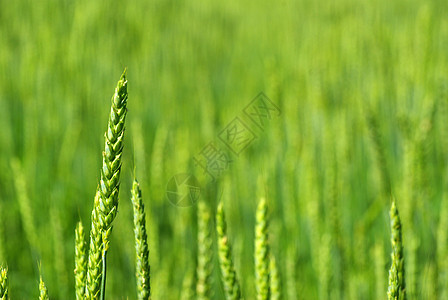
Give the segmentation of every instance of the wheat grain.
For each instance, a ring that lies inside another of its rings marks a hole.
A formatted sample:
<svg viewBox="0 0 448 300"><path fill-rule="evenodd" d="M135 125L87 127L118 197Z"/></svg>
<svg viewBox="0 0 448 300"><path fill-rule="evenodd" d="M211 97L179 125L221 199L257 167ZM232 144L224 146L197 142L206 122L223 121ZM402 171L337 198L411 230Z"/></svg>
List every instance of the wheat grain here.
<svg viewBox="0 0 448 300"><path fill-rule="evenodd" d="M131 192L131 198L133 205L133 212L136 258L136 269L137 291L138 299L149 299L150 295L150 277L149 254L149 250L147 241L146 224L145 211L140 188L136 179L134 179Z"/></svg>
<svg viewBox="0 0 448 300"><path fill-rule="evenodd" d="M216 219L216 226L218 242L218 253L225 294L226 294L226 299L231 300L241 299L241 295L240 286L232 259L232 255L231 246L227 234L227 227L223 205L222 201L218 206L217 210Z"/></svg>

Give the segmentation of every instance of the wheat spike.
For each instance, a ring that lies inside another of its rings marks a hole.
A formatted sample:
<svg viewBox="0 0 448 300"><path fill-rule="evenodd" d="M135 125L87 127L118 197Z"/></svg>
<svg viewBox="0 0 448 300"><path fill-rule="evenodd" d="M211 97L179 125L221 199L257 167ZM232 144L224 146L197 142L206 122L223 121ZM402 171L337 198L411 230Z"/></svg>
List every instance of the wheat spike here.
<svg viewBox="0 0 448 300"><path fill-rule="evenodd" d="M197 286L196 284L197 299L202 300L210 299L211 289L212 261L213 252L212 251L211 226L211 216L209 211L204 202L198 202L198 254L197 277Z"/></svg>
<svg viewBox="0 0 448 300"><path fill-rule="evenodd" d="M255 262L256 282L257 300L268 300L270 297L270 292L269 288L270 284L270 276L269 272L270 266L270 261L268 239L268 228L267 205L266 200L262 197L259 203L256 214L255 241Z"/></svg>
<svg viewBox="0 0 448 300"><path fill-rule="evenodd" d="M105 149L103 153L103 160L99 185L97 191L92 212L89 255L86 289L86 299L97 299L104 291L105 277L105 257L112 228L111 224L116 215L118 207L118 198L120 179L125 121L127 110L126 106L128 97L127 90L126 69L119 80L112 99L111 108L107 130L105 134Z"/></svg>
<svg viewBox="0 0 448 300"><path fill-rule="evenodd" d="M8 288L8 284L7 269L2 267L0 267L0 300L8 300L9 298Z"/></svg>
<svg viewBox="0 0 448 300"><path fill-rule="evenodd" d="M100 206L98 207L100 214L100 218L101 224L104 230L108 230L117 213L119 185L120 183L121 163L123 144L125 121L127 110L126 106L128 97L127 90L126 69L119 80L113 97L109 119L108 128L105 134L105 149L103 153L103 161L99 186L100 196Z"/></svg>
<svg viewBox="0 0 448 300"><path fill-rule="evenodd" d="M103 249L101 228L97 210L96 207L100 205L100 194L98 190L94 199L94 209L92 210L90 240L89 249L88 264L86 282L86 287L85 291L86 299L98 299L100 290L100 286L102 269L102 249Z"/></svg>
<svg viewBox="0 0 448 300"><path fill-rule="evenodd" d="M131 192L132 196L131 198L133 205L134 227L136 257L136 269L137 291L138 299L141 300L150 298L150 275L149 254L149 250L147 240L145 211L140 188L136 179L134 179Z"/></svg>
<svg viewBox="0 0 448 300"><path fill-rule="evenodd" d="M391 235L392 253L391 255L392 259L392 263L391 267L389 271L389 285L387 293L389 300L406 300L405 285L405 281L404 260L402 238L402 232L401 223L398 211L395 201L393 199L390 212L391 224Z"/></svg>
<svg viewBox="0 0 448 300"><path fill-rule="evenodd" d="M222 201L218 206L217 210L216 221L216 226L218 241L218 253L223 282L225 292L227 300L232 300L241 299L241 295L240 286L232 259L232 253L231 248L227 234L227 226Z"/></svg>
<svg viewBox="0 0 448 300"><path fill-rule="evenodd" d="M76 299L79 300L84 299L85 295L86 276L87 262L87 247L86 243L85 238L84 228L81 222L78 222L75 232L75 267L74 271L75 277L75 281Z"/></svg>
<svg viewBox="0 0 448 300"><path fill-rule="evenodd" d="M49 300L48 291L46 286L43 280L42 275L40 275L39 290L39 300Z"/></svg>

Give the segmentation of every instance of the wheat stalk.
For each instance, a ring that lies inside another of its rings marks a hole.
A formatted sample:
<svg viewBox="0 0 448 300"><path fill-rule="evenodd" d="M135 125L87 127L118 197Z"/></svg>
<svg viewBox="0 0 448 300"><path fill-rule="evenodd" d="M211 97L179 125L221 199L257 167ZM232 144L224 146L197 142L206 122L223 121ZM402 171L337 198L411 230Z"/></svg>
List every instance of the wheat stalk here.
<svg viewBox="0 0 448 300"><path fill-rule="evenodd" d="M149 254L149 250L147 241L146 224L145 211L140 188L136 179L134 179L131 192L132 196L131 198L133 205L134 227L136 258L136 271L137 289L138 299L150 299L150 275Z"/></svg>
<svg viewBox="0 0 448 300"><path fill-rule="evenodd" d="M217 210L216 219L216 226L218 241L218 253L224 288L226 296L226 299L231 300L241 299L241 295L240 286L232 259L232 255L231 246L228 239L227 232L227 226L222 201L218 206Z"/></svg>
<svg viewBox="0 0 448 300"><path fill-rule="evenodd" d="M270 284L270 276L269 272L270 266L270 261L268 239L268 228L267 205L265 198L261 198L256 213L255 242L255 267L257 300L268 300L270 296L270 292L269 288Z"/></svg>
<svg viewBox="0 0 448 300"><path fill-rule="evenodd" d="M391 255L392 259L392 263L391 267L389 271L389 285L387 293L389 300L406 300L405 285L405 281L404 260L402 238L402 232L401 223L398 211L395 201L393 199L390 211L391 225L391 233L392 253Z"/></svg>
<svg viewBox="0 0 448 300"><path fill-rule="evenodd" d="M197 283L196 287L197 295L197 299L202 300L210 299L211 289L212 260L213 253L212 249L211 226L211 216L209 211L204 202L198 202L198 254L197 277Z"/></svg>
<svg viewBox="0 0 448 300"><path fill-rule="evenodd" d="M0 300L8 300L9 298L8 288L8 284L7 269L2 267L0 267Z"/></svg>
<svg viewBox="0 0 448 300"><path fill-rule="evenodd" d="M103 160L99 185L97 191L92 212L91 223L90 242L86 288L86 299L97 299L104 294L106 253L112 228L111 224L116 215L118 206L118 198L120 179L125 121L127 111L126 106L128 97L127 90L126 69L117 84L112 100L111 108L107 130L105 134L105 149L103 153Z"/></svg>
<svg viewBox="0 0 448 300"><path fill-rule="evenodd" d="M74 268L75 279L76 299L80 300L84 299L85 295L86 278L87 260L87 247L85 239L84 226L83 228L82 222L78 222L75 232L75 270Z"/></svg>

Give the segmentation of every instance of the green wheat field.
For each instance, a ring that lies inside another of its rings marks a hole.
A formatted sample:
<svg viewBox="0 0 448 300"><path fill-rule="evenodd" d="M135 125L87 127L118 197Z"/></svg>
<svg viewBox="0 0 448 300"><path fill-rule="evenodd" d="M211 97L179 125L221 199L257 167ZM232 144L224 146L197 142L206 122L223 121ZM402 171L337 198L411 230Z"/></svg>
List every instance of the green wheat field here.
<svg viewBox="0 0 448 300"><path fill-rule="evenodd" d="M17 0L0 2L0 299L118 299L189 300L247 299L448 299L448 2L440 0L240 1L122 1Z"/></svg>

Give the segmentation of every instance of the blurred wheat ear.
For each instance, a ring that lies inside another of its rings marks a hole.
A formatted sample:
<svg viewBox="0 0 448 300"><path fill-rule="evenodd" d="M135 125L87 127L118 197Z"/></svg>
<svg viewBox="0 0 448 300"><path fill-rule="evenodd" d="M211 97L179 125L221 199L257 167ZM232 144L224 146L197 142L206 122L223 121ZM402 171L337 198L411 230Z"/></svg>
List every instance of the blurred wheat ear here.
<svg viewBox="0 0 448 300"><path fill-rule="evenodd" d="M137 296L139 300L150 299L150 276L149 253L149 249L147 241L146 224L145 210L139 185L136 179L134 179L131 192L131 198L133 206L134 231L135 239L136 263Z"/></svg>
<svg viewBox="0 0 448 300"><path fill-rule="evenodd" d="M48 292L47 288L43 280L42 275L43 274L40 274L39 287L39 300L47 300L49 299Z"/></svg>
<svg viewBox="0 0 448 300"><path fill-rule="evenodd" d="M196 284L197 299L202 300L210 299L211 291L212 260L213 252L212 248L211 227L211 216L209 211L206 205L202 200L198 204L198 254L197 277L197 286Z"/></svg>
<svg viewBox="0 0 448 300"><path fill-rule="evenodd" d="M259 203L256 214L255 241L255 275L257 296L257 300L268 300L270 297L270 260L268 240L268 228L267 205L266 200L262 197Z"/></svg>
<svg viewBox="0 0 448 300"><path fill-rule="evenodd" d="M218 242L218 253L223 284L226 297L227 300L234 300L241 299L241 293L239 281L238 281L234 265L232 258L232 252L227 233L227 226L222 201L218 206L217 210L216 219L216 227Z"/></svg>
<svg viewBox="0 0 448 300"><path fill-rule="evenodd" d="M127 90L126 69L117 84L114 95L113 95L107 130L105 134L105 148L103 154L103 160L99 184L95 198L92 213L91 221L90 244L88 262L86 286L86 299L99 299L99 297L104 297L104 290L106 271L106 254L109 243L112 227L112 223L115 218L118 207L118 199L120 179L125 122L127 111L126 107L128 96Z"/></svg>
<svg viewBox="0 0 448 300"><path fill-rule="evenodd" d="M392 203L390 211L391 225L391 236L392 252L391 256L392 260L392 264L389 273L389 285L388 289L387 294L389 300L396 300L394 299L402 300L406 300L405 283L404 258L403 252L402 233L402 229L401 222L395 200L392 200Z"/></svg>
<svg viewBox="0 0 448 300"><path fill-rule="evenodd" d="M7 300L9 299L8 288L8 284L7 269L2 267L0 267L0 300Z"/></svg>

